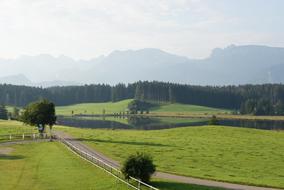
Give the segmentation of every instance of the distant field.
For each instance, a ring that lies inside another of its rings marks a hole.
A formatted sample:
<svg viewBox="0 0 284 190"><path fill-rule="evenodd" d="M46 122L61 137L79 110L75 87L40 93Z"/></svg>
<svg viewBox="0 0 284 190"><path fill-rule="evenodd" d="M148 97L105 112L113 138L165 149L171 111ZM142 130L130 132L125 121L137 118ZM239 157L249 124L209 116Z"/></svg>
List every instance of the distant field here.
<svg viewBox="0 0 284 190"><path fill-rule="evenodd" d="M151 154L154 158L159 170L184 175L233 182L265 186L284 187L284 132L270 131L251 129L216 126L206 126L202 127L192 127L153 131L117 130L82 129L67 127L56 127L70 133L75 136L80 138L86 143L107 155L121 162L130 154L140 150Z"/></svg>
<svg viewBox="0 0 284 190"><path fill-rule="evenodd" d="M151 111L156 112L162 112L166 113L173 112L184 113L188 113L207 114L225 113L227 112L229 113L230 111L228 110L213 108L202 106L191 105L174 103L172 104L161 104L161 106L156 107L151 110Z"/></svg>
<svg viewBox="0 0 284 190"><path fill-rule="evenodd" d="M66 106L60 106L56 107L56 111L57 115L71 115L72 111L76 114L102 114L105 108L106 114L109 114L121 112L122 112L126 110L129 102L133 100L132 99L128 99L126 100L125 100L113 103L114 102L100 103L90 103L78 104ZM161 103L161 104L154 107L150 110L150 112L159 113L187 113L206 114L210 114L225 113L229 112L229 110L219 109L202 106L190 105L184 104L180 104L176 103L172 104Z"/></svg>
<svg viewBox="0 0 284 190"><path fill-rule="evenodd" d="M5 106L8 112L12 113L14 109L14 107L12 106Z"/></svg>
<svg viewBox="0 0 284 190"><path fill-rule="evenodd" d="M116 112L122 112L126 109L128 104L131 100L132 99L128 99L126 100L125 100L113 103L114 102L100 103L90 103L78 104L67 106L60 106L56 107L56 114L59 115L71 115L72 111L74 111L74 114L102 114L104 109L106 112L106 114L111 114Z"/></svg>

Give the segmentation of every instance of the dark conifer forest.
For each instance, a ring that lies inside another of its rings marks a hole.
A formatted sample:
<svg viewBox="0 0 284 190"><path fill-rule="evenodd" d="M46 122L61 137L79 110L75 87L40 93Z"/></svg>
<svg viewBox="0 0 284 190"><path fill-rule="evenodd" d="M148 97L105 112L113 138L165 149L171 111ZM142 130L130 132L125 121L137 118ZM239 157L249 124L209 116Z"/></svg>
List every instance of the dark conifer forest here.
<svg viewBox="0 0 284 190"><path fill-rule="evenodd" d="M280 84L247 85L235 86L197 86L181 84L169 83L153 81L154 82L140 81L129 85L119 84L113 86L105 84L96 84L80 86L71 86L46 88L22 86L10 85L4 84L0 86L0 103L6 105L19 106L23 107L29 103L42 98L46 98L52 101L58 106L81 103L117 101L133 98L140 100L156 102L165 102L189 104L206 106L218 108L224 108L238 111L243 114L266 115L284 115L284 85Z"/></svg>

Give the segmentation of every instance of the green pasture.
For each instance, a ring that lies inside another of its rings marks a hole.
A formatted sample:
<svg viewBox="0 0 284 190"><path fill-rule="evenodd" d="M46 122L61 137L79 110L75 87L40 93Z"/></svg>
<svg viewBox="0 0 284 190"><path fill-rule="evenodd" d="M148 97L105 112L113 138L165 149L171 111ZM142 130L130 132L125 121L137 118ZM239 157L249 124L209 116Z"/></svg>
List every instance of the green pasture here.
<svg viewBox="0 0 284 190"><path fill-rule="evenodd" d="M5 146L0 147L0 151L10 149L11 152L7 154L0 154L0 169L1 173L0 178L0 189L10 190L39 189L46 190L57 189L63 190L76 189L114 189L117 185L119 189L127 189L124 185L117 183L115 179L111 176L75 155L60 143L54 142L42 142L40 143L35 143L19 145Z"/></svg>
<svg viewBox="0 0 284 190"><path fill-rule="evenodd" d="M16 121L0 120L0 135L12 134L16 134L31 133L37 132L37 129L35 127L24 125L23 123Z"/></svg>
<svg viewBox="0 0 284 190"><path fill-rule="evenodd" d="M169 103L167 104L162 104L156 107L154 107L150 110L153 112L164 113L187 113L206 114L216 114L227 113L231 112L229 110L214 108L202 106L193 105L185 104L174 103L170 104Z"/></svg>
<svg viewBox="0 0 284 190"><path fill-rule="evenodd" d="M57 129L63 130L82 140L82 141L108 156L121 162L130 154L139 151L147 152L152 155L157 166L158 170L183 175L216 180L255 185L279 187L284 188L284 132L258 130L254 129L238 128L222 126L204 126L202 127L189 127L163 130L151 131L119 130L87 129L83 129L68 127L57 127Z"/></svg>
<svg viewBox="0 0 284 190"><path fill-rule="evenodd" d="M18 145L2 146L0 144L0 169L1 173L0 178L0 189L11 190L35 190L39 189L44 190L49 190L58 189L63 190L76 189L80 190L91 189L107 190L112 189L124 190L128 189L125 184L119 182L113 177L100 169L80 158L71 152L63 145L57 142L41 142L39 143L34 143ZM158 180L156 180L151 184L163 190L221 190L221 189L173 182Z"/></svg>
<svg viewBox="0 0 284 190"><path fill-rule="evenodd" d="M10 190L22 190L27 189L31 190L40 189L46 190L57 189L101 189L99 190L117 189L122 190L127 189L125 185L116 181L113 177L70 152L66 147L59 143L55 142L47 142L33 143L18 145L9 145L1 146L1 140L0 143L0 189ZM193 185L179 183L155 179L153 185L162 190L182 190L186 189L191 190L220 190L219 188L215 188ZM15 133L32 132L34 128L29 126L22 125L22 123L15 121L0 121L0 134L7 134L7 132Z"/></svg>
<svg viewBox="0 0 284 190"><path fill-rule="evenodd" d="M125 111L127 107L129 102L133 100L129 99L126 99L128 100L125 100L117 102L95 103L88 103L78 104L66 106L57 106L56 109L56 114L59 115L72 115L72 110L74 114L102 114L104 109L106 114L111 114Z"/></svg>
<svg viewBox="0 0 284 190"><path fill-rule="evenodd" d="M126 99L128 100L124 100L117 102L95 103L87 103L77 104L65 106L58 106L56 107L56 111L57 115L72 115L72 110L74 114L102 114L104 109L106 114L111 114L116 113L123 112L127 110L128 103L132 101L132 99ZM186 114L184 113L193 114L220 114L229 113L230 111L228 110L213 108L202 106L191 105L187 104L183 104L173 103L174 104L166 103L156 103L156 107L155 105L150 111L152 113L181 113Z"/></svg>

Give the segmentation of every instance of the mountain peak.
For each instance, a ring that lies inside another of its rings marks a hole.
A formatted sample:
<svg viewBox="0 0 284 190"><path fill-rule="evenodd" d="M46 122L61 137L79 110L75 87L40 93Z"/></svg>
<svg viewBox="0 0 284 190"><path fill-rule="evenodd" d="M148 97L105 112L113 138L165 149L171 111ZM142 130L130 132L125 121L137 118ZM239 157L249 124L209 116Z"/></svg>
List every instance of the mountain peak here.
<svg viewBox="0 0 284 190"><path fill-rule="evenodd" d="M24 85L30 85L32 82L23 74L15 74L17 75L12 75L1 77L0 78L0 83L3 84L5 83L6 84Z"/></svg>

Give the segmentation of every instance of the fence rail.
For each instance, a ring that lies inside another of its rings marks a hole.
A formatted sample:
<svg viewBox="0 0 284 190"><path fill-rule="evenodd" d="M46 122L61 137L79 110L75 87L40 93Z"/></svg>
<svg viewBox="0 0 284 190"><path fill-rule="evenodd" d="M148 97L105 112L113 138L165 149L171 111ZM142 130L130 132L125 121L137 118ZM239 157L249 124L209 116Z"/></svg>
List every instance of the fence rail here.
<svg viewBox="0 0 284 190"><path fill-rule="evenodd" d="M148 184L143 182L140 180L133 177L130 177L130 179L125 179L121 171L102 160L80 149L64 139L57 136L56 138L61 142L71 149L74 152L81 156L81 157L94 164L108 173L123 183L125 183L127 186L132 188L136 190L160 190Z"/></svg>
<svg viewBox="0 0 284 190"><path fill-rule="evenodd" d="M32 140L41 139L45 138L44 139L49 137L47 133L39 134L41 133L19 133L17 134L8 134L0 135L0 140L11 140L9 141L16 140L26 140L30 139Z"/></svg>

